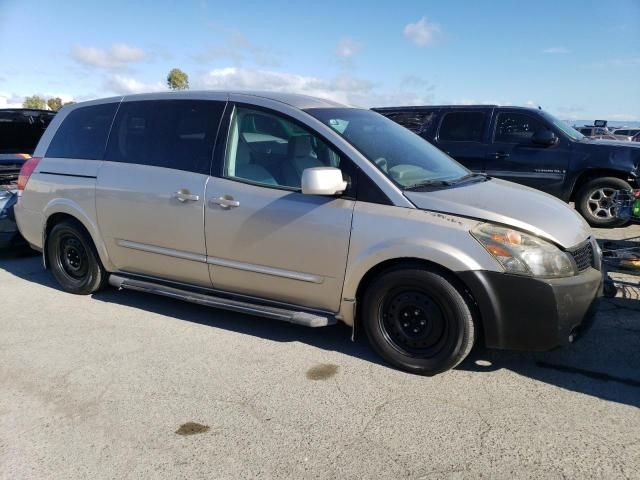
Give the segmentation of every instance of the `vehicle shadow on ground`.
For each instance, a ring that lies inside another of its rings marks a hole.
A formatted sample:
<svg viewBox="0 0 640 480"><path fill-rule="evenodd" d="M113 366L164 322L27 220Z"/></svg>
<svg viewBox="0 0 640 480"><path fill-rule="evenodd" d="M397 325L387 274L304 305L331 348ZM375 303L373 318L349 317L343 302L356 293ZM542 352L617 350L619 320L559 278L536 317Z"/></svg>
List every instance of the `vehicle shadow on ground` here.
<svg viewBox="0 0 640 480"><path fill-rule="evenodd" d="M593 327L579 342L553 351L541 353L525 353L491 350L476 346L468 358L456 368L462 371L476 372L479 376L507 368L520 375L565 389L640 408L640 300L618 298L604 300ZM181 320L279 342L301 342L320 349L334 351L380 365L385 365L368 345L364 334L360 332L355 342L351 342L351 329L343 324L316 329L214 309L159 296L131 291L124 292L109 288L92 296L95 300L122 305L168 316ZM55 289L59 288L49 273L43 270L39 257L18 257L0 254L0 268L18 277Z"/></svg>

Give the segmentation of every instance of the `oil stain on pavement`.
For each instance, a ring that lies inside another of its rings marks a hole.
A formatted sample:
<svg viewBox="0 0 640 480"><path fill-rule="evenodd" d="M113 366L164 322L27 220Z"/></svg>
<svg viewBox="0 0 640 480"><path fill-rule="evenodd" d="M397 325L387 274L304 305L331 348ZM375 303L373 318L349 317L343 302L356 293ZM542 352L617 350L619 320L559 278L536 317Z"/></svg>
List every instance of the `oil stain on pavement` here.
<svg viewBox="0 0 640 480"><path fill-rule="evenodd" d="M185 436L197 434L204 433L210 430L209 426L204 425L193 422L188 422L181 425L180 427L175 433L182 436Z"/></svg>
<svg viewBox="0 0 640 480"><path fill-rule="evenodd" d="M322 380L326 380L336 375L338 371L339 367L334 364L318 364L306 371L306 377L310 380L315 380L313 381Z"/></svg>

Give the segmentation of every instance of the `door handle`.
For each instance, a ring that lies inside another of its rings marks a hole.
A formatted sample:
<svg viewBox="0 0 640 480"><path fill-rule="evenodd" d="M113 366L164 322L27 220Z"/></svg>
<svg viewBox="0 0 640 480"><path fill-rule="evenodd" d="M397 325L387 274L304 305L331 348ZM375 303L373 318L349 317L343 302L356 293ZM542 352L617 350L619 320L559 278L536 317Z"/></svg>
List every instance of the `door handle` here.
<svg viewBox="0 0 640 480"><path fill-rule="evenodd" d="M179 190L173 194L173 198L174 198L183 203L189 201L197 201L200 199L199 195L191 194L189 190L187 189L181 189Z"/></svg>
<svg viewBox="0 0 640 480"><path fill-rule="evenodd" d="M505 152L494 152L496 153L491 153L487 155L488 158L495 159L500 159L509 158L510 154L509 154Z"/></svg>
<svg viewBox="0 0 640 480"><path fill-rule="evenodd" d="M224 209L228 209L235 208L240 206L240 201L234 200L232 196L228 195L225 195L220 197L211 199L210 202L211 204L218 205Z"/></svg>

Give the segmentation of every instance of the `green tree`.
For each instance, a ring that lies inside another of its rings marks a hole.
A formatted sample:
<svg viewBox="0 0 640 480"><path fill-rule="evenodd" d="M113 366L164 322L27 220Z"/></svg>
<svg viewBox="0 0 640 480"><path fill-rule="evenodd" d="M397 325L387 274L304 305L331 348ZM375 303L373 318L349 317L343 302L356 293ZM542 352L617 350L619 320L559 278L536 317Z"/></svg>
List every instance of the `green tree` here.
<svg viewBox="0 0 640 480"><path fill-rule="evenodd" d="M24 108L37 109L46 109L47 104L44 98L38 95L33 95L25 98L23 105Z"/></svg>
<svg viewBox="0 0 640 480"><path fill-rule="evenodd" d="M185 90L189 88L189 84L188 75L184 72L178 68L174 68L168 73L167 78L167 84L170 89L175 90Z"/></svg>
<svg viewBox="0 0 640 480"><path fill-rule="evenodd" d="M58 112L57 111L62 107L63 103L61 99L62 98L56 97L54 98L49 98L46 103L50 110Z"/></svg>

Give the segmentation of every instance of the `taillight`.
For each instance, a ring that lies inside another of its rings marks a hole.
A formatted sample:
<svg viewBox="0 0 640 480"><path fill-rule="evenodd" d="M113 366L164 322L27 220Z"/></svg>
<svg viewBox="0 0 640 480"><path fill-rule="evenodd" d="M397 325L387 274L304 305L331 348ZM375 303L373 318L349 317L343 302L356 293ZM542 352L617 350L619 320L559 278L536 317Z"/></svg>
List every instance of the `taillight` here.
<svg viewBox="0 0 640 480"><path fill-rule="evenodd" d="M24 190L30 177L40 161L42 157L32 157L27 160L22 166L18 178L17 187L19 194Z"/></svg>

